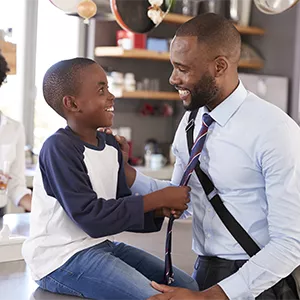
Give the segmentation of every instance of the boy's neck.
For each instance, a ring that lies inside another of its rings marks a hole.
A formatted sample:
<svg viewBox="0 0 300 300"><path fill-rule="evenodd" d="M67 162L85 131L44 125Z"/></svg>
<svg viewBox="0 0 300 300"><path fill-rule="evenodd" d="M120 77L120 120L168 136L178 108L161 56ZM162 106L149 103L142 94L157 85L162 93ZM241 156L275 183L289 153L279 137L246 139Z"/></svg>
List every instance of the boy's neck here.
<svg viewBox="0 0 300 300"><path fill-rule="evenodd" d="M98 131L90 128L78 128L76 125L67 123L69 127L73 132L73 133L77 135L82 141L91 145L98 146L97 132Z"/></svg>

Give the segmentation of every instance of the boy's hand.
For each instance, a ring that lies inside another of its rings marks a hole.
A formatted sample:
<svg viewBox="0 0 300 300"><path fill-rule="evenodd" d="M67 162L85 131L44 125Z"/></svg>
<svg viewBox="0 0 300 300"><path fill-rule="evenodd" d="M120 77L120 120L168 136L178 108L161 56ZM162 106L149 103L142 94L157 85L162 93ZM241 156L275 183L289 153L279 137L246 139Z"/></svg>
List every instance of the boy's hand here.
<svg viewBox="0 0 300 300"><path fill-rule="evenodd" d="M181 218L180 217L183 213L185 211L181 210L177 210L168 208L163 208L162 211L163 216L170 218L171 216L172 215L173 215L175 219Z"/></svg>
<svg viewBox="0 0 300 300"><path fill-rule="evenodd" d="M175 211L176 210L183 211L187 209L188 208L187 203L190 202L190 196L189 191L190 193L191 188L187 186L181 186L177 187L171 186L173 187L167 187L159 191L162 193L163 204L164 203L163 207L165 208L169 208Z"/></svg>

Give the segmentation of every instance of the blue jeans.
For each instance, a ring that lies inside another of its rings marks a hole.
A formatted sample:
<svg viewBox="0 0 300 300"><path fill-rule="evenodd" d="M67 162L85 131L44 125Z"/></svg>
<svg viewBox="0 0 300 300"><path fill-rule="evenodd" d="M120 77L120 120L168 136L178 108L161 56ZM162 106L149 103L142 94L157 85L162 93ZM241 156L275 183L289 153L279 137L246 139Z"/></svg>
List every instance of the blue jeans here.
<svg viewBox="0 0 300 300"><path fill-rule="evenodd" d="M152 280L161 283L163 279L164 269L164 262L158 258L146 252L123 243L112 242L107 240L106 241L77 253L72 257L62 266L37 282L40 287L51 292L62 294L74 295L85 298L104 300L114 299L123 300L130 299L142 300L159 293L149 285ZM174 280L173 286L179 286L194 290L198 290L198 285L191 276L174 267Z"/></svg>

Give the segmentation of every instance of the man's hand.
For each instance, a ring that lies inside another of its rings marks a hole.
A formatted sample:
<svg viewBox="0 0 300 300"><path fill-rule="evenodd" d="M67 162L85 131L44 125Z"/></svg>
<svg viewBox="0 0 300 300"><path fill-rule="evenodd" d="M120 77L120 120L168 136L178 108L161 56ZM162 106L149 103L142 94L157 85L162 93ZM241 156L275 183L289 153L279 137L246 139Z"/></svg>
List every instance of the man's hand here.
<svg viewBox="0 0 300 300"><path fill-rule="evenodd" d="M157 282L152 282L151 284L153 288L154 288L163 294L157 294L147 299L150 300L171 300L169 299L176 300L199 300L204 298L201 298L201 292L192 291L187 289L168 286L155 283Z"/></svg>
<svg viewBox="0 0 300 300"><path fill-rule="evenodd" d="M128 161L129 155L129 145L126 140L125 137L117 135L115 135L115 138L119 144L122 152L124 163L125 165ZM98 128L98 131L103 132L105 132L107 134L111 134L113 135L111 128Z"/></svg>
<svg viewBox="0 0 300 300"><path fill-rule="evenodd" d="M215 285L208 289L204 291L193 291L186 289L163 285L158 284L154 282L151 282L151 286L163 294L158 294L151 297L146 300L216 300L214 299L223 300L229 299L219 285Z"/></svg>
<svg viewBox="0 0 300 300"><path fill-rule="evenodd" d="M128 143L125 137L117 135L116 134L115 139L116 139L120 146L120 148L122 152L124 163L125 165L128 161L129 157L129 150L130 148Z"/></svg>

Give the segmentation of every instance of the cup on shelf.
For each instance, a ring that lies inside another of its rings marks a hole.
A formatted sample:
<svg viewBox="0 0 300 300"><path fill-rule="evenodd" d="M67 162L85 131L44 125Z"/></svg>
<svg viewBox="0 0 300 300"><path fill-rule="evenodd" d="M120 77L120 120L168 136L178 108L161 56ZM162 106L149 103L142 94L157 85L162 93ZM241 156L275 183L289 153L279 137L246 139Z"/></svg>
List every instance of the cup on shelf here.
<svg viewBox="0 0 300 300"><path fill-rule="evenodd" d="M151 154L150 163L150 167L151 169L156 170L160 169L165 166L166 162L167 164L167 159L161 154Z"/></svg>

